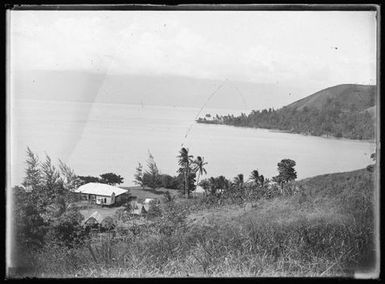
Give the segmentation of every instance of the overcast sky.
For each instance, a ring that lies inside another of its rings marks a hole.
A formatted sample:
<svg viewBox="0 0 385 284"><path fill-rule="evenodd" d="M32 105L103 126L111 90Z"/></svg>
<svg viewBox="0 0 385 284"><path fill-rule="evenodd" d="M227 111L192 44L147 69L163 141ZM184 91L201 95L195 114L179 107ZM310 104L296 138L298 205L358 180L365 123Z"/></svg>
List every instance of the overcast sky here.
<svg viewBox="0 0 385 284"><path fill-rule="evenodd" d="M353 83L374 84L376 80L376 25L375 12L357 12L305 11L301 12L279 11L10 11L10 38L11 66L12 70L81 70L125 74L140 74L153 75L164 74L189 76L201 78L238 80L265 83L281 81L312 86L317 90L318 86L330 86L342 83Z"/></svg>

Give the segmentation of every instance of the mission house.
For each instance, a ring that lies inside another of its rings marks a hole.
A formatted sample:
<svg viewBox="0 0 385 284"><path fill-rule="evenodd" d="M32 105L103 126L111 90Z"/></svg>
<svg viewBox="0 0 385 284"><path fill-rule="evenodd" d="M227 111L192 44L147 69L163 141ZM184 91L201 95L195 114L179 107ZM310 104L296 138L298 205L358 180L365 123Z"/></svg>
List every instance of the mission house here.
<svg viewBox="0 0 385 284"><path fill-rule="evenodd" d="M106 184L98 183L88 183L81 186L75 190L75 193L79 194L80 199L86 201L93 204L104 205L110 206L115 204L117 205L122 203L126 200L128 191L124 189Z"/></svg>

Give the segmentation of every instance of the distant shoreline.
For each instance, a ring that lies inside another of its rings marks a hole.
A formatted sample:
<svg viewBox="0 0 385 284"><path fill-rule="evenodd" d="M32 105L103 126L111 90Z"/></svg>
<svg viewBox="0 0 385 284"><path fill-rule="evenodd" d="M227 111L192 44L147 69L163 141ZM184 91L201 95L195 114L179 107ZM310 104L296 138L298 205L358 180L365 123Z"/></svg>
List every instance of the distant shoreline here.
<svg viewBox="0 0 385 284"><path fill-rule="evenodd" d="M325 135L325 134L317 136L318 135L313 135L302 132L296 132L288 130L275 129L271 128L254 127L246 126L238 126L217 122L202 121L196 120L196 123L203 124L216 125L220 125L238 128L259 129L267 130L271 132L285 133L290 134L296 134L304 136L316 137L335 140L346 141L355 142L353 141L362 142L367 142L371 143L376 144L376 140L374 139L354 139L343 137L338 137L331 135Z"/></svg>

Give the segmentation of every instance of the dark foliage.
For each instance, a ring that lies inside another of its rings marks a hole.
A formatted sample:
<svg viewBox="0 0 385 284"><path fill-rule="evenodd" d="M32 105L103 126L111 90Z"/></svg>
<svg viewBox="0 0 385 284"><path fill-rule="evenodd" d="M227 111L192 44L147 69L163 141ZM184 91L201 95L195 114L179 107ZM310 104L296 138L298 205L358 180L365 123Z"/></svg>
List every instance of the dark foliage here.
<svg viewBox="0 0 385 284"><path fill-rule="evenodd" d="M15 253L13 257L17 256L18 262L23 263L23 258L20 259L20 255L30 255L37 250L41 250L48 246L52 246L73 247L83 243L88 238L88 232L80 225L83 217L76 208L70 208L67 206L72 198L72 193L73 185L77 183L77 179L76 175L68 174L72 171L68 166L61 162L59 172L52 163L48 155L44 163L40 163L38 157L28 147L27 151L26 168L26 175L23 183L24 187L17 186L13 188L13 201L15 242Z"/></svg>
<svg viewBox="0 0 385 284"><path fill-rule="evenodd" d="M180 178L179 178L175 176L171 176L166 174L162 174L161 177L161 186L165 188L174 189L178 189L181 181Z"/></svg>
<svg viewBox="0 0 385 284"><path fill-rule="evenodd" d="M87 231L82 227L81 222L84 218L77 210L68 210L63 214L55 219L49 224L49 228L48 233L46 237L48 243L52 244L56 244L60 246L72 247L77 246L83 244L87 236Z"/></svg>
<svg viewBox="0 0 385 284"><path fill-rule="evenodd" d="M82 184L93 183L91 182L96 183L100 183L101 181L102 180L98 177L90 176L78 176L78 177L82 182Z"/></svg>
<svg viewBox="0 0 385 284"><path fill-rule="evenodd" d="M278 169L279 175L273 177L273 181L277 182L277 183L281 184L281 188L286 183L297 178L297 174L294 168L296 164L294 160L288 159L284 159L282 160L276 165L278 165Z"/></svg>
<svg viewBox="0 0 385 284"><path fill-rule="evenodd" d="M123 181L123 177L114 173L105 173L100 175L101 179L100 183L105 183L110 185L121 184Z"/></svg>
<svg viewBox="0 0 385 284"><path fill-rule="evenodd" d="M227 115L211 119L199 118L197 122L201 123L222 124L235 126L259 128L274 129L317 136L325 135L328 136L343 137L353 139L373 139L375 134L375 130L373 118L368 111L359 111L352 108L347 110L342 108L336 101L329 100L327 105L320 110L316 108L311 108L305 107L300 110L284 107L277 110L271 108L260 111L254 111L247 115L243 113L239 116Z"/></svg>

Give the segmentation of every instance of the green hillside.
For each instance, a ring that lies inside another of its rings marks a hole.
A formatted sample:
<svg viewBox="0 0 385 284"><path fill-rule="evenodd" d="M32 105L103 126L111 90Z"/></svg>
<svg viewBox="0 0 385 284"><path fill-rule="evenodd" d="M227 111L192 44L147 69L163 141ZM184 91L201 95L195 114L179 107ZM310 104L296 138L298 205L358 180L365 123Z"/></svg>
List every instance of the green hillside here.
<svg viewBox="0 0 385 284"><path fill-rule="evenodd" d="M339 85L322 90L302 99L295 102L285 107L290 109L301 110L305 107L310 108L315 108L321 110L327 106L329 99L334 103L340 104L341 108L347 111L353 108L357 109L358 111L362 111L366 109L375 105L375 95L376 87L372 85L342 84L344 85Z"/></svg>
<svg viewBox="0 0 385 284"><path fill-rule="evenodd" d="M197 123L203 123L222 124L235 126L261 128L273 129L318 136L328 136L343 137L353 139L375 139L375 102L376 86L347 84L332 87L322 90L316 93L277 110L272 109L254 110L248 115L244 114L237 116L230 115L220 116L208 116L198 119Z"/></svg>

